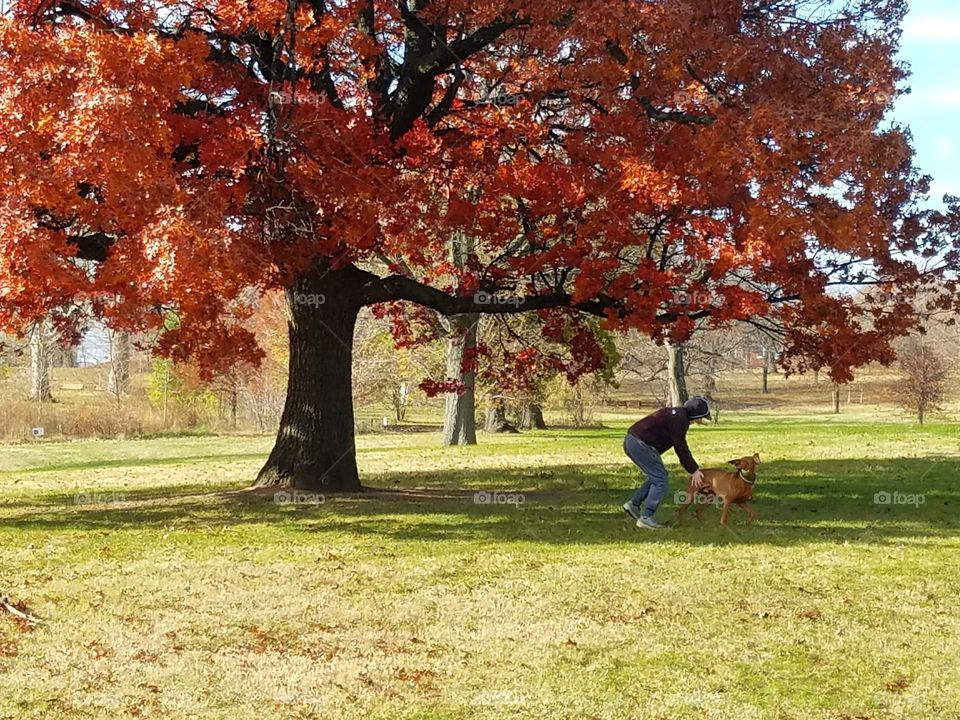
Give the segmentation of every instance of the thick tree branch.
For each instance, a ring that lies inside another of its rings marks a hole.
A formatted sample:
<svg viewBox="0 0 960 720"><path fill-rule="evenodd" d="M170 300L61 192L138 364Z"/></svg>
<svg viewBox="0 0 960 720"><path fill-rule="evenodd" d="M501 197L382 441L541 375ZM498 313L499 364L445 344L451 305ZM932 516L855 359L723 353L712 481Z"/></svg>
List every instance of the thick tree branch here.
<svg viewBox="0 0 960 720"><path fill-rule="evenodd" d="M465 314L483 314L506 315L546 309L568 308L599 317L606 317L611 314L624 316L623 302L604 295L599 295L591 300L576 302L570 294L560 289L555 289L548 293L528 297L510 296L499 296L495 293L478 293L473 296L455 296L406 276L394 275L382 278L352 266L348 271L356 274L363 286L361 293L361 304L366 305L398 301L408 301L430 308L445 316ZM711 310L701 310L694 313L665 312L657 316L658 322L665 324L673 323L682 316L697 319L711 316Z"/></svg>
<svg viewBox="0 0 960 720"><path fill-rule="evenodd" d="M474 296L455 296L421 283L411 278L397 275L380 278L369 273L363 294L363 301L366 305L395 301L408 301L430 308L444 316L473 313L482 314L514 314L536 310L564 307L572 308L603 318L606 310L618 308L616 302L607 297L575 304L570 294L560 291L523 298L511 296L498 296L492 293L479 293Z"/></svg>

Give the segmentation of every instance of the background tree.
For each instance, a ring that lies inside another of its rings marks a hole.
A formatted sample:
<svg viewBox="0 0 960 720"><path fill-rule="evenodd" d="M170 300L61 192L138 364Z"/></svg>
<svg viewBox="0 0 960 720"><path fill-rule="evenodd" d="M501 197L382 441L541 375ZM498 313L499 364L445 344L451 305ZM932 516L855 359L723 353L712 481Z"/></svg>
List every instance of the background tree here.
<svg viewBox="0 0 960 720"><path fill-rule="evenodd" d="M688 397L691 392L717 401L717 377L721 371L743 367L742 360L754 328L748 325L714 328L702 319L687 341L683 343L682 362L674 362L671 369L669 344L659 348L649 337L633 333L617 336L617 347L622 359L620 368L626 375L644 384L657 383L658 390L653 395L654 402L663 406L668 404L675 405L681 396L680 379Z"/></svg>
<svg viewBox="0 0 960 720"><path fill-rule="evenodd" d="M288 366L289 360L287 331L288 319L286 303L282 293L274 292L265 294L257 299L256 310L250 321L250 327L256 339L257 346L263 349L263 359L257 367L245 377L240 389L241 405L253 416L257 429L262 432L273 431L277 426L284 406L286 386L288 381Z"/></svg>
<svg viewBox="0 0 960 720"><path fill-rule="evenodd" d="M56 342L54 333L48 321L41 319L34 323L30 331L29 339L30 357L30 398L42 402L53 401L51 371L53 357L56 351Z"/></svg>
<svg viewBox="0 0 960 720"><path fill-rule="evenodd" d="M678 407L684 404L689 398L686 380L688 370L685 359L686 344L682 342L675 342L667 341L664 346L667 358L667 381L670 407Z"/></svg>
<svg viewBox="0 0 960 720"><path fill-rule="evenodd" d="M618 351L621 357L621 370L626 378L635 380L645 387L652 383L657 383L657 390L643 400L651 400L655 405L666 406L669 396L669 389L667 377L667 357L663 349L647 336L635 331L619 334L617 338Z"/></svg>
<svg viewBox="0 0 960 720"><path fill-rule="evenodd" d="M476 427L476 367L472 359L476 354L478 327L481 315L475 313L456 315L441 320L446 338L446 381L455 384L453 391L446 393L442 437L443 445L473 445L477 444ZM472 262L476 261L474 240L465 234L457 233L451 240L451 264L458 273L464 272Z"/></svg>
<svg viewBox="0 0 960 720"><path fill-rule="evenodd" d="M121 330L119 331L108 331L109 343L109 368L107 382L107 390L116 397L119 403L121 398L130 392L130 361L132 349L130 333Z"/></svg>
<svg viewBox="0 0 960 720"><path fill-rule="evenodd" d="M536 312L550 341L572 309L602 318L609 327L683 342L699 318L719 324L774 313L786 327L783 357L792 369L824 366L838 381L869 360L892 361L891 340L917 324L908 296L943 273L947 236L925 230L917 204L929 184L914 171L907 133L883 121L905 75L894 59L905 1L648 3L470 2L318 2L256 3L222 0L206 3L19 2L0 22L0 74L13 80L0 98L0 177L18 192L0 202L0 328L21 332L43 316L68 325L66 306L84 292L119 298L118 309L94 302L94 312L115 329L157 329L172 310L180 323L160 337L157 351L179 361L195 356L206 376L224 371L238 359L263 359L246 322L252 311L247 292L285 291L289 312L289 383L277 441L258 482L330 489L358 489L351 384L353 333L361 307L411 302L445 315ZM896 283L908 297L891 312L854 304L829 289L857 283ZM476 260L460 271L448 261L449 239L459 232L476 239ZM710 298L709 302L679 303L677 292ZM476 303L478 290L493 296L493 303ZM515 102L490 102L492 90Z"/></svg>
<svg viewBox="0 0 960 720"><path fill-rule="evenodd" d="M445 407L442 432L442 443L447 446L456 445L473 445L477 444L476 425L476 367L470 359L476 355L478 326L480 315L475 313L453 316L443 322L446 333L446 381L454 385L453 389L445 394Z"/></svg>
<svg viewBox="0 0 960 720"><path fill-rule="evenodd" d="M913 342L900 354L899 363L903 376L899 389L901 402L904 407L916 413L919 424L923 424L926 416L929 412L939 409L938 405L944 398L947 368L942 358L926 345L920 342Z"/></svg>
<svg viewBox="0 0 960 720"><path fill-rule="evenodd" d="M550 328L554 341L544 338L542 325L533 317L493 317L483 324L477 353L480 383L488 403L486 431L546 428L542 405L550 393L550 386L554 379L575 391L582 379L593 375L601 382L611 382L619 357L612 335L596 320L583 321L574 315L557 321L557 327ZM515 422L507 423L507 414L512 411Z"/></svg>

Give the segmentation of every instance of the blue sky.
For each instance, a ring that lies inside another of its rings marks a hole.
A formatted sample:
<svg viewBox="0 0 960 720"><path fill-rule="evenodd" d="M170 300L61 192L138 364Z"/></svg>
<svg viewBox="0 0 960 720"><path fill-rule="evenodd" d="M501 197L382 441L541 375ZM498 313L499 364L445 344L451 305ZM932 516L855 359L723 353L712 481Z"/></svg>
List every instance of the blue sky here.
<svg viewBox="0 0 960 720"><path fill-rule="evenodd" d="M907 83L913 92L899 100L893 114L893 119L911 128L917 156L916 162L922 171L932 176L931 204L939 205L944 193L960 196L960 88L960 2L956 0L911 0L909 13L905 21L900 58L909 64L912 74Z"/></svg>

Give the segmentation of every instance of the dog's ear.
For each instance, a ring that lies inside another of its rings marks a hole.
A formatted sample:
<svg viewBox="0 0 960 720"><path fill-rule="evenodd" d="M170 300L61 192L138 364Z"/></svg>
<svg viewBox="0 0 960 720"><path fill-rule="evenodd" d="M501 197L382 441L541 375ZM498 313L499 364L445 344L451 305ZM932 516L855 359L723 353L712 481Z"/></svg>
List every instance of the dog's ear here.
<svg viewBox="0 0 960 720"><path fill-rule="evenodd" d="M754 460L756 464L761 464L759 453L755 453L753 457Z"/></svg>
<svg viewBox="0 0 960 720"><path fill-rule="evenodd" d="M740 468L741 466L741 459L737 458L739 459L735 459L727 461L727 462L735 467Z"/></svg>

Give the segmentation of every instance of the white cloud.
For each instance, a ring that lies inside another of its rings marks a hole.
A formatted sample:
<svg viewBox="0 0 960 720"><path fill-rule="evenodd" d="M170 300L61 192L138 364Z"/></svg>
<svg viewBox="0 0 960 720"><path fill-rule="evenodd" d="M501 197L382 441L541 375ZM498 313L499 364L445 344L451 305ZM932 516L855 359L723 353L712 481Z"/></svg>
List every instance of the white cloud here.
<svg viewBox="0 0 960 720"><path fill-rule="evenodd" d="M955 108L960 107L960 87L956 86L948 86L922 93L917 96L926 101L926 104L939 108Z"/></svg>
<svg viewBox="0 0 960 720"><path fill-rule="evenodd" d="M960 108L960 85L945 84L939 87L935 86L916 90L898 100L898 109L916 112L920 112L932 108L947 109Z"/></svg>
<svg viewBox="0 0 960 720"><path fill-rule="evenodd" d="M938 155L941 160L951 160L956 154L957 146L956 142L952 137L946 136L940 136L934 139L934 146Z"/></svg>
<svg viewBox="0 0 960 720"><path fill-rule="evenodd" d="M904 39L932 42L939 42L960 41L960 14L944 13L917 15L909 14L904 22Z"/></svg>
<svg viewBox="0 0 960 720"><path fill-rule="evenodd" d="M928 96L929 104L935 107L944 108L953 108L960 107L960 86L947 86L936 90L931 90Z"/></svg>
<svg viewBox="0 0 960 720"><path fill-rule="evenodd" d="M960 177L938 177L936 171L928 173L933 175L933 182L931 183L930 200L933 205L940 205L944 195L960 196ZM921 165L921 171L930 172Z"/></svg>

